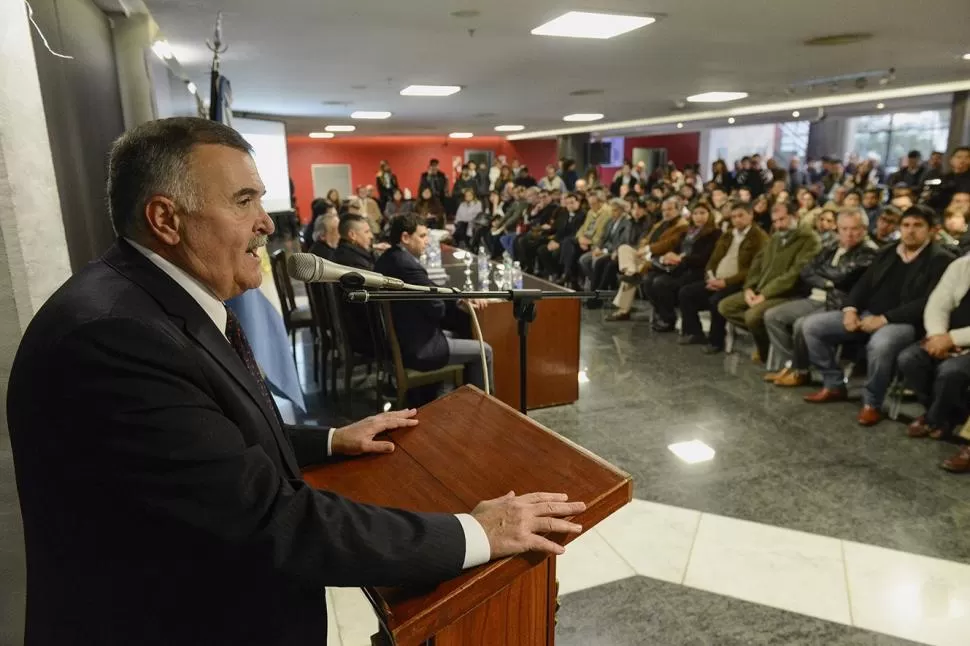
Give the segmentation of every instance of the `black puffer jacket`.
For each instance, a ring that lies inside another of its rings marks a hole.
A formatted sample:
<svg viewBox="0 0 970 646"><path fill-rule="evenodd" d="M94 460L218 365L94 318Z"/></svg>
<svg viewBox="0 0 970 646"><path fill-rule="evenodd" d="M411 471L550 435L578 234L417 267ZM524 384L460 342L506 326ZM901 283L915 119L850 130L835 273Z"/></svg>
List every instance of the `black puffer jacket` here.
<svg viewBox="0 0 970 646"><path fill-rule="evenodd" d="M832 260L839 247L838 241L825 246L802 270L800 276L801 282L806 288L806 296L813 287L827 291L826 310L840 310L848 293L872 263L880 247L868 239L842 255L836 267L832 265Z"/></svg>

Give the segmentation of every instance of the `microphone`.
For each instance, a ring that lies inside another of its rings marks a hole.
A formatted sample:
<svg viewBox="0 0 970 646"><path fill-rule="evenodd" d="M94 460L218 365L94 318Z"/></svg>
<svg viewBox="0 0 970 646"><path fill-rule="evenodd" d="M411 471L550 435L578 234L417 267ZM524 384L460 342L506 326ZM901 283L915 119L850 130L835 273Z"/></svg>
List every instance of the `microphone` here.
<svg viewBox="0 0 970 646"><path fill-rule="evenodd" d="M291 277L303 282L343 283L350 282L355 288L364 287L374 289L407 289L405 283L399 279L385 276L378 273L346 266L329 261L310 253L293 253L287 259L287 268ZM356 276L362 277L362 283Z"/></svg>

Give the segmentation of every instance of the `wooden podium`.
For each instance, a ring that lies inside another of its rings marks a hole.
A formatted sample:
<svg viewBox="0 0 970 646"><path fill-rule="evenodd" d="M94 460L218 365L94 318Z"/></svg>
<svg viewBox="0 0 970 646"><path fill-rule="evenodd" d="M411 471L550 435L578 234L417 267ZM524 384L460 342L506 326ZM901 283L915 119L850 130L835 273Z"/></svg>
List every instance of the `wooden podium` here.
<svg viewBox="0 0 970 646"><path fill-rule="evenodd" d="M418 410L419 426L389 433L397 448L391 455L367 456L309 469L303 474L310 485L336 492L356 501L423 512L469 513L477 503L509 493L561 492L588 505L585 512L573 518L586 531L632 499L632 478L598 457L548 430L501 402L467 385ZM551 646L554 642L557 595L555 557L530 553L485 564L431 589L378 588L365 590L386 632L398 646L455 645ZM574 536L550 535L551 540L564 544Z"/></svg>

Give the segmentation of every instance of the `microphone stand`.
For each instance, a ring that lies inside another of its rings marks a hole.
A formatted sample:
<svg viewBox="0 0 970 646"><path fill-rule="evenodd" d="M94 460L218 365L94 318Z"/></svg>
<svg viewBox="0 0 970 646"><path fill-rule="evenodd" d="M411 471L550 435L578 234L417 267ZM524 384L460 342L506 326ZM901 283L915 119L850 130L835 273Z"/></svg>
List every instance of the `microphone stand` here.
<svg viewBox="0 0 970 646"><path fill-rule="evenodd" d="M520 412L527 415L527 342L529 326L537 317L537 302L546 299L567 299L588 300L601 299L601 292L566 292L531 289L518 289L495 291L460 291L449 288L430 288L436 290L431 292L420 292L395 290L383 291L368 291L360 289L362 282L357 275L347 274L340 281L345 290L345 297L348 302L361 303L383 301L457 300L468 299L486 299L508 301L513 304L513 314L516 319L519 343Z"/></svg>

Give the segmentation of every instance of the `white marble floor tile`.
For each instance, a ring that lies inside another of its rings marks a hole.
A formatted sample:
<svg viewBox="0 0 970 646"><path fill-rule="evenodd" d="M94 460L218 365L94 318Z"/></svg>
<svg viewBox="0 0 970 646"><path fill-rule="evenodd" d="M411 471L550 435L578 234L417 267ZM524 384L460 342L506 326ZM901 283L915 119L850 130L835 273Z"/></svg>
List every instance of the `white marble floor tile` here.
<svg viewBox="0 0 970 646"><path fill-rule="evenodd" d="M560 586L560 594L566 594L636 575L635 571L613 550L596 529L592 529L568 545L565 554L557 558L557 575Z"/></svg>
<svg viewBox="0 0 970 646"><path fill-rule="evenodd" d="M851 623L840 540L709 514L702 514L684 581L685 585L757 603L845 624Z"/></svg>
<svg viewBox="0 0 970 646"><path fill-rule="evenodd" d="M679 584L683 582L689 556L701 514L697 511L639 500L633 501L597 525L596 530L617 553L640 575Z"/></svg>
<svg viewBox="0 0 970 646"><path fill-rule="evenodd" d="M370 646L370 638L378 629L378 620L370 604L360 589L356 588L330 588L336 619L336 626L338 627L342 646Z"/></svg>
<svg viewBox="0 0 970 646"><path fill-rule="evenodd" d="M336 617L335 606L330 589L326 590L328 632L327 646L343 646Z"/></svg>
<svg viewBox="0 0 970 646"><path fill-rule="evenodd" d="M844 545L847 576L854 622L856 626L936 646L965 646L970 643L970 565L952 562L846 541Z"/></svg>

